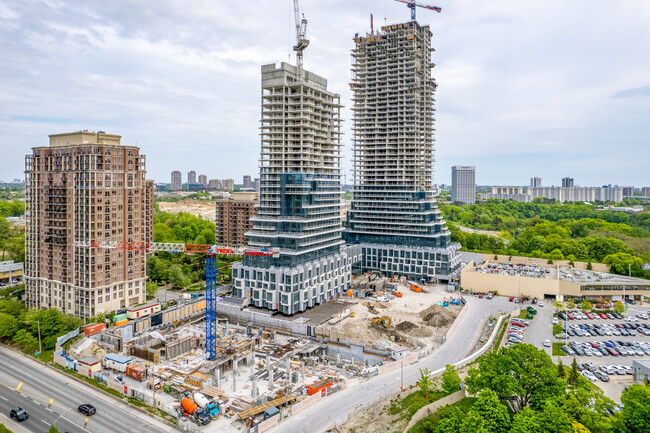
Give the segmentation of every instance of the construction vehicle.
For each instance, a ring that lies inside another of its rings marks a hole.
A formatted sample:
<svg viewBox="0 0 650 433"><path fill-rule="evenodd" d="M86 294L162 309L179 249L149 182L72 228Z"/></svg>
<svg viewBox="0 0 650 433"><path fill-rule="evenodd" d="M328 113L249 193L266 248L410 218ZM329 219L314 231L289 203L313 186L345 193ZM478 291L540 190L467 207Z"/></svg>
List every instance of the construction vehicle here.
<svg viewBox="0 0 650 433"><path fill-rule="evenodd" d="M418 293L422 292L422 288L416 285L411 284L410 289L411 290L417 293Z"/></svg>
<svg viewBox="0 0 650 433"><path fill-rule="evenodd" d="M391 318L387 316L383 316L379 317L375 317L371 319L372 323L376 325L380 326L384 328L389 328L392 322L392 318Z"/></svg>
<svg viewBox="0 0 650 433"><path fill-rule="evenodd" d="M199 407L203 409L212 419L219 418L219 410L216 404L200 393L195 393L193 396L196 403Z"/></svg>
<svg viewBox="0 0 650 433"><path fill-rule="evenodd" d="M432 10L439 13L441 12L441 8L436 6L432 6L415 2L416 1L406 0L394 0L405 4L411 9L411 20L416 20L416 7L419 7L427 9Z"/></svg>
<svg viewBox="0 0 650 433"><path fill-rule="evenodd" d="M378 312L375 307L374 304L370 303L367 306L370 313L377 314Z"/></svg>
<svg viewBox="0 0 650 433"><path fill-rule="evenodd" d="M195 402L189 398L183 398L181 402L182 407L184 410L184 415L188 417L194 421L198 425L206 425L211 422L211 418L203 409L199 408Z"/></svg>

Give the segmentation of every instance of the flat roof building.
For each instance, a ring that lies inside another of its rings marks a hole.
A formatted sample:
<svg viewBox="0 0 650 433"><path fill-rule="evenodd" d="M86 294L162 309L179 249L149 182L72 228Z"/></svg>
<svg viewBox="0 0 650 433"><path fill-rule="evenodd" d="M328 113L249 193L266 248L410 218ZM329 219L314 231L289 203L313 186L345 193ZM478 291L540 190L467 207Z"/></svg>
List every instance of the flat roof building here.
<svg viewBox="0 0 650 433"><path fill-rule="evenodd" d="M172 191L180 191L182 188L182 175L180 171L172 171L171 176L171 187Z"/></svg>
<svg viewBox="0 0 650 433"><path fill-rule="evenodd" d="M216 200L216 244L221 245L240 246L247 245L247 240L246 233L252 230L253 226L251 219L257 215L256 206L259 201L259 194L256 192L233 192L231 198L220 199Z"/></svg>
<svg viewBox="0 0 650 433"><path fill-rule="evenodd" d="M93 317L102 312L108 312L144 302L146 295L146 252L139 250L128 251L97 248L75 247L74 241L151 242L153 220L153 182L145 179L146 172L145 159L138 147L122 145L120 136L97 132L80 131L72 133L50 135L50 146L32 148L34 154L26 156L25 164L26 184L26 224L25 298L28 308L48 309L56 308L65 313L83 317Z"/></svg>
<svg viewBox="0 0 650 433"><path fill-rule="evenodd" d="M452 166L452 190L451 199L452 203L474 204L476 195L475 170L475 166Z"/></svg>

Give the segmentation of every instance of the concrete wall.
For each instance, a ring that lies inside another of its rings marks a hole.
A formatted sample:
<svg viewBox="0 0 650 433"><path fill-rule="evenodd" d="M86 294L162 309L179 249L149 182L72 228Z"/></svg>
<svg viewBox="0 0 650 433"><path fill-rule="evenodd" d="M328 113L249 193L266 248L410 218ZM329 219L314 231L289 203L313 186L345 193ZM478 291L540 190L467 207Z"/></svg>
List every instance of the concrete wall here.
<svg viewBox="0 0 650 433"><path fill-rule="evenodd" d="M422 419L435 412L441 407L449 405L457 402L461 400L467 396L464 389L457 392L447 396L430 404L423 407L414 414L404 431L405 433Z"/></svg>
<svg viewBox="0 0 650 433"><path fill-rule="evenodd" d="M231 322L244 326L251 322L259 326L295 335L309 335L308 330L314 326L292 322L288 320L279 319L272 317L269 313L265 313L248 310L243 310L238 307L225 304L219 304L217 310L219 316L227 316Z"/></svg>
<svg viewBox="0 0 650 433"><path fill-rule="evenodd" d="M363 346L354 344L347 345L328 342L326 352L327 355L339 355L343 358L349 360L353 358L355 362L363 363L367 361L369 366L373 366L385 360L385 356L382 355L365 352Z"/></svg>
<svg viewBox="0 0 650 433"><path fill-rule="evenodd" d="M406 366L417 362L419 357L417 353L411 353L400 361L396 361L383 365L378 368L378 372L380 375L394 371L400 369L402 365Z"/></svg>

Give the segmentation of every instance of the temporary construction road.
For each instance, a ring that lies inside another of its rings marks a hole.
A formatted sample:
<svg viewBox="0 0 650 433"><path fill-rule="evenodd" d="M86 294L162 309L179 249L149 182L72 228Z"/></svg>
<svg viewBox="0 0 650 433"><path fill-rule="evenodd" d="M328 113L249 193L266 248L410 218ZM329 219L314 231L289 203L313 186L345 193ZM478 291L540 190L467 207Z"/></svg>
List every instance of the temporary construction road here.
<svg viewBox="0 0 650 433"><path fill-rule="evenodd" d="M361 407L369 404L387 394L400 389L402 372L398 368L396 371L380 375L347 389L328 396L323 401L288 419L270 431L275 433L286 432L301 432L308 433L321 432L334 425L342 425L352 412ZM416 383L420 375L420 369L428 368L431 372L443 368L448 364L452 364L464 358L472 348L484 319L491 314L502 312L512 311L516 305L509 302L507 298L497 297L491 300L470 297L459 320L447 341L427 357L416 363L403 368L403 382L405 387Z"/></svg>
<svg viewBox="0 0 650 433"><path fill-rule="evenodd" d="M149 416L87 385L78 383L63 373L4 347L0 347L0 412L7 415L12 408L19 406L29 412L29 419L20 423L20 427L34 433L42 433L55 423L58 431L73 433L89 432L96 433L133 432L145 433L177 431L175 429L155 420ZM81 403L90 403L97 409L97 413L87 418L76 410ZM14 430L14 420L5 424L10 430Z"/></svg>

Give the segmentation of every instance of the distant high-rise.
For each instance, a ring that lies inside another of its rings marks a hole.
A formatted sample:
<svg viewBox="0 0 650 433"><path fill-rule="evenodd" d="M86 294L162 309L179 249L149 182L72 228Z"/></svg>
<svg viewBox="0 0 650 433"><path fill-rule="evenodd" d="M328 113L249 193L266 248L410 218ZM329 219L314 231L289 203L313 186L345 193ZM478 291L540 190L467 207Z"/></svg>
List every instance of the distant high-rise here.
<svg viewBox="0 0 650 433"><path fill-rule="evenodd" d="M534 177L530 179L530 186L536 188L541 187L542 185L542 178L540 177Z"/></svg>
<svg viewBox="0 0 650 433"><path fill-rule="evenodd" d="M452 188L451 201L454 203L458 202L466 204L474 204L475 202L476 191L475 174L475 166L452 166Z"/></svg>
<svg viewBox="0 0 650 433"><path fill-rule="evenodd" d="M627 187L623 187L623 196L626 197L630 197L634 196L634 192L635 188L633 186L629 186Z"/></svg>
<svg viewBox="0 0 650 433"><path fill-rule="evenodd" d="M342 249L340 205L340 96L327 90L327 80L313 73L282 62L279 68L273 64L262 66L261 151L260 167L262 184L257 216L252 218L253 228L248 234L248 246L278 251L274 256L244 255L242 263L233 265L233 294L256 306L291 314L301 311L334 297L348 288L351 280L351 263L347 255L347 249Z"/></svg>
<svg viewBox="0 0 650 433"><path fill-rule="evenodd" d="M260 191L260 178L254 178L253 182L252 183L252 188L256 190L256 191Z"/></svg>
<svg viewBox="0 0 650 433"><path fill-rule="evenodd" d="M188 172L188 184L196 184L196 173L195 171L192 171Z"/></svg>
<svg viewBox="0 0 650 433"><path fill-rule="evenodd" d="M182 175L180 171L173 171L171 174L171 189L174 191L180 191L182 188Z"/></svg>
<svg viewBox="0 0 650 433"><path fill-rule="evenodd" d="M387 275L403 275L415 280L433 281L437 279L450 279L460 266L459 245L451 244L450 233L433 198L432 179L434 155L434 95L436 83L432 76L431 45L431 33L428 26L421 26L415 20L407 23L384 26L380 32L354 37L355 47L352 53L353 128L354 180L353 198L348 212L345 237L348 243L362 245L363 270L378 270Z"/></svg>
<svg viewBox="0 0 650 433"><path fill-rule="evenodd" d="M570 177L565 177L563 178L562 179L562 187L573 187L574 185L574 179Z"/></svg>
<svg viewBox="0 0 650 433"><path fill-rule="evenodd" d="M222 189L222 185L221 180L217 179L210 179L209 181L208 188L217 190L221 190Z"/></svg>
<svg viewBox="0 0 650 433"><path fill-rule="evenodd" d="M25 301L29 309L57 308L62 312L82 317L90 317L143 303L146 298L146 251L75 247L74 241L152 242L153 208L153 182L145 180L146 171L145 160L138 147L122 145L120 135L80 131L73 133L49 135L49 146L32 148L34 154L26 156L26 222Z"/></svg>
<svg viewBox="0 0 650 433"><path fill-rule="evenodd" d="M208 183L207 176L202 174L198 176L198 183L204 186L204 187L208 187Z"/></svg>
<svg viewBox="0 0 650 433"><path fill-rule="evenodd" d="M650 187L642 187L641 190L641 195L645 197L650 197Z"/></svg>
<svg viewBox="0 0 650 433"><path fill-rule="evenodd" d="M243 177L243 188L252 188L252 181L251 176L245 175Z"/></svg>
<svg viewBox="0 0 650 433"><path fill-rule="evenodd" d="M226 190L233 191L234 189L234 180L232 179L223 179L222 181L222 185L223 189L228 189Z"/></svg>

